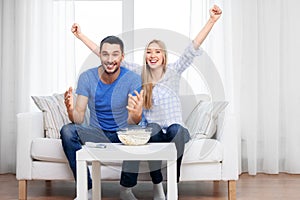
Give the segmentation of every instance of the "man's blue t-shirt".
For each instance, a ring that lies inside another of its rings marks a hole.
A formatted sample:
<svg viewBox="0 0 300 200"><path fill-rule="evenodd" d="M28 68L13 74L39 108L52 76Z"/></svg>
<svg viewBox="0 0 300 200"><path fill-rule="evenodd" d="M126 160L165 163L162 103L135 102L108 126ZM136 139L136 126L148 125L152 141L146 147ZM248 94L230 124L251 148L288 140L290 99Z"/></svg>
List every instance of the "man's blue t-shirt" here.
<svg viewBox="0 0 300 200"><path fill-rule="evenodd" d="M98 71L98 67L87 70L82 73L79 78L77 87L76 92L78 95L82 95L88 97L88 107L90 111L90 124L91 126L100 128L107 131L115 131L119 129L127 126L128 111L127 110L128 94L133 94L134 90L140 91L141 85L141 80L140 76L133 72L125 68L121 67L120 68L121 71L119 77L111 84L106 84L102 82L99 78Z"/></svg>

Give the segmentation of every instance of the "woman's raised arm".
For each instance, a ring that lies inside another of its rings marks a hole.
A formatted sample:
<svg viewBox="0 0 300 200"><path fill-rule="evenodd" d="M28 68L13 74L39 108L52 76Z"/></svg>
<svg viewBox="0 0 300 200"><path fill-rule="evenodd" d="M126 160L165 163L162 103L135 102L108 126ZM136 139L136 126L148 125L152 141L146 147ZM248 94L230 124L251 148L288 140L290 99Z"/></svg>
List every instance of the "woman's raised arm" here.
<svg viewBox="0 0 300 200"><path fill-rule="evenodd" d="M194 48L197 49L199 48L211 30L215 23L220 17L222 13L222 10L216 5L214 5L210 10L210 17L205 25L195 38L193 41Z"/></svg>

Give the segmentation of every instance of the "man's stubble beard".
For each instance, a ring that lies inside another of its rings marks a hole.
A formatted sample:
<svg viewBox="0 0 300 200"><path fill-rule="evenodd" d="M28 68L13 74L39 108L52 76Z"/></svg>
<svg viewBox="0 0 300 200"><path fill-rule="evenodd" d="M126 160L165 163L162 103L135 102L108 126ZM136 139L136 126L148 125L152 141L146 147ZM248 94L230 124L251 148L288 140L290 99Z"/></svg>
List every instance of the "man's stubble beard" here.
<svg viewBox="0 0 300 200"><path fill-rule="evenodd" d="M102 65L103 69L103 72L108 75L110 76L116 74L114 73L118 73L116 72L120 69L120 65L115 68L114 71L111 72L107 71L105 67L103 66L105 65Z"/></svg>
<svg viewBox="0 0 300 200"><path fill-rule="evenodd" d="M106 73L106 74L111 76L112 75L116 73L117 73L118 69L119 71L120 66L116 68L115 69L115 70L111 72L108 72L104 67L104 73Z"/></svg>

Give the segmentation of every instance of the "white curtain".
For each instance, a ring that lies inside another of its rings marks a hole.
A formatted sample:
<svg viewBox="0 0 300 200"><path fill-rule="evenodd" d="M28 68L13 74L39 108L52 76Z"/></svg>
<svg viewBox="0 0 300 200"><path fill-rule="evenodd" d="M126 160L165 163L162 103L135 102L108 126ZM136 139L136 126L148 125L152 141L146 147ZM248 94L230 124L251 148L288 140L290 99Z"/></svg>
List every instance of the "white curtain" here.
<svg viewBox="0 0 300 200"><path fill-rule="evenodd" d="M1 64L0 71L0 128L0 173L6 173L15 172L16 146L16 114L20 112L24 112L37 110L34 105L30 95L51 95L54 93L62 93L70 86L74 84L76 76L74 62L74 38L69 29L74 21L74 15L73 0L2 0L0 3L0 36L1 40L0 51Z"/></svg>
<svg viewBox="0 0 300 200"><path fill-rule="evenodd" d="M238 117L236 122L240 144L240 172L247 172L253 176L260 172L274 174L281 172L294 173L300 173L300 162L298 158L300 154L300 132L298 126L300 119L300 67L299 62L300 42L299 38L300 32L300 25L297 21L300 8L300 2L296 0L223 0L211 2L220 5L223 9L223 16L213 34L214 41L207 40L211 48L208 53L220 68L220 73L224 82L227 98L231 103L229 111Z"/></svg>

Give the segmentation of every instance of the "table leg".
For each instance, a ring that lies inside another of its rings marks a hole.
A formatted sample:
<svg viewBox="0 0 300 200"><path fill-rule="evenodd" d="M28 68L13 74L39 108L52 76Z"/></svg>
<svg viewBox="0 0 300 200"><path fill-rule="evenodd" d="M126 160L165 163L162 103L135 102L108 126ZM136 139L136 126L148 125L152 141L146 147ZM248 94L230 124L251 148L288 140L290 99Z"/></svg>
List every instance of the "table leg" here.
<svg viewBox="0 0 300 200"><path fill-rule="evenodd" d="M100 200L101 198L101 163L98 161L93 161L92 164L92 172L93 188L93 200Z"/></svg>
<svg viewBox="0 0 300 200"><path fill-rule="evenodd" d="M176 200L178 199L177 182L177 173L176 160L168 160L167 163L167 199L170 200Z"/></svg>
<svg viewBox="0 0 300 200"><path fill-rule="evenodd" d="M77 183L76 181L77 189L77 199L84 200L88 200L87 180L87 165L86 161L78 160L77 161Z"/></svg>

